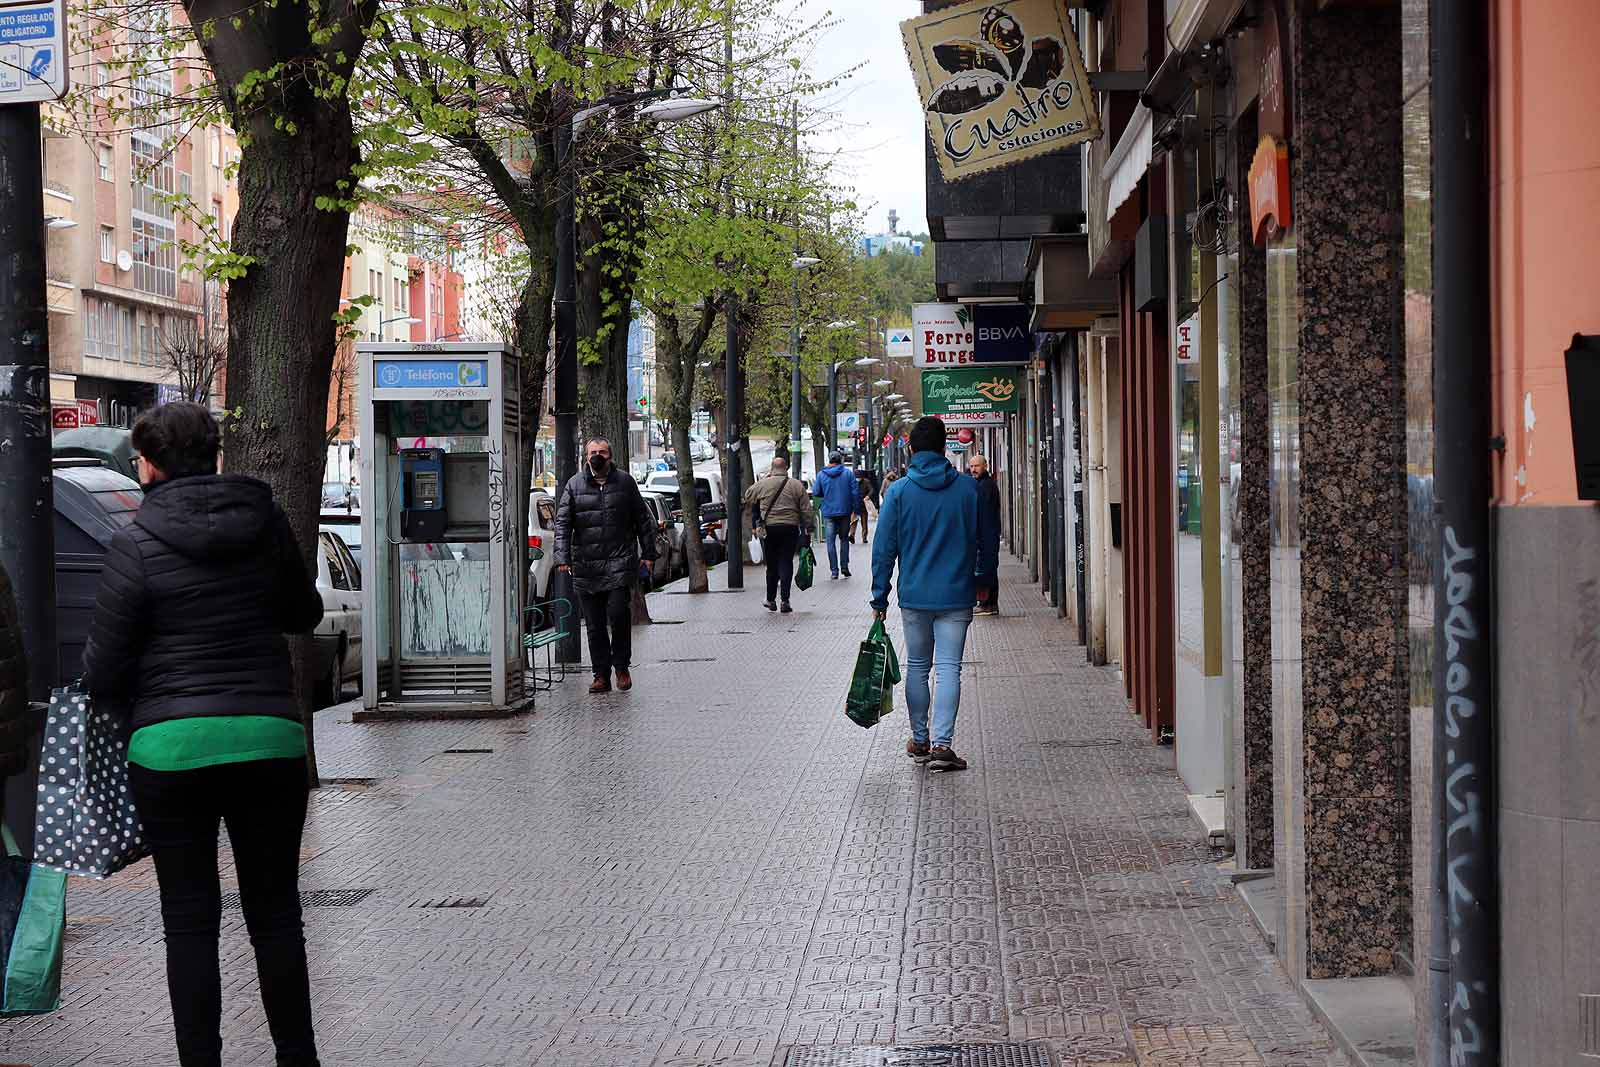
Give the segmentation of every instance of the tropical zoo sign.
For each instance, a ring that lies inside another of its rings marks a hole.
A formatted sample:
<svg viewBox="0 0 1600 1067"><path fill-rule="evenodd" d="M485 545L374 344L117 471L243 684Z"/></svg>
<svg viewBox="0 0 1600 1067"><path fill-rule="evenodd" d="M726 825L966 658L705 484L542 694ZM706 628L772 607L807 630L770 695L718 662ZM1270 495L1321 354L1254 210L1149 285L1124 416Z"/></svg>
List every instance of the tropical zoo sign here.
<svg viewBox="0 0 1600 1067"><path fill-rule="evenodd" d="M961 424L966 416L982 424L998 415L1019 410L1017 374L1014 369L969 367L948 370L924 371L922 376L923 410L925 414L936 415L950 423Z"/></svg>
<svg viewBox="0 0 1600 1067"><path fill-rule="evenodd" d="M1060 0L977 0L901 23L904 41L926 115L929 133L944 181L955 181L1097 138L1102 132L1077 42Z"/></svg>

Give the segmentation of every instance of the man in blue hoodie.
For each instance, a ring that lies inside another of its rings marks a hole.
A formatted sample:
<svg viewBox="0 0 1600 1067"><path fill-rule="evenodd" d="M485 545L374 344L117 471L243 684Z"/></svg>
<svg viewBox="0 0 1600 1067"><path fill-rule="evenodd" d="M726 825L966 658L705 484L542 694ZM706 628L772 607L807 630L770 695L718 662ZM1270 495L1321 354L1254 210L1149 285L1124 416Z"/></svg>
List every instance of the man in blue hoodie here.
<svg viewBox="0 0 1600 1067"><path fill-rule="evenodd" d="M954 753L952 745L960 699L961 663L975 597L977 575L996 572L996 541L988 528L992 521L980 503L977 482L958 473L945 457L946 431L942 421L929 415L917 421L910 435L911 460L908 471L883 497L873 551L873 609L877 618L885 618L896 561L900 569L899 596L906 652L906 695L912 734L907 744L907 756L935 771L966 770L967 762ZM930 690L930 672L936 677Z"/></svg>
<svg viewBox="0 0 1600 1067"><path fill-rule="evenodd" d="M828 553L832 578L850 577L849 558L850 521L858 506L860 492L856 477L843 463L842 454L833 453L829 465L818 472L813 488L813 495L819 500L819 509L824 519Z"/></svg>

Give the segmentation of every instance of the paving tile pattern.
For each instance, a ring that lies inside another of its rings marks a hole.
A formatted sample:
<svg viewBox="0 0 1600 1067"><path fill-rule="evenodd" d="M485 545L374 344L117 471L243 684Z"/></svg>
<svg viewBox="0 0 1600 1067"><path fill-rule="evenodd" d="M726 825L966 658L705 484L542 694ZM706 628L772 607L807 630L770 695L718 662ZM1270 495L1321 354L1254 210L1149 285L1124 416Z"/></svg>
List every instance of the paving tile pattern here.
<svg viewBox="0 0 1600 1067"><path fill-rule="evenodd" d="M757 596L661 597L655 613L683 624L650 628L636 638L636 691L589 699L575 678L525 718L489 723L350 724L347 707L320 715L317 739L324 773L340 783L314 794L303 857L302 891L369 891L316 897L306 912L319 1043L329 1066L763 1067L846 1062L850 1046L1014 1043L1064 1066L1145 1064L1344 1067L1263 943L1186 809L1183 787L1129 712L1114 675L1084 665L1083 652L1013 568L1000 618L974 622L957 746L973 763L968 773L930 774L904 758L904 718L864 732L840 712L854 648L867 625L865 581L820 583L789 617L766 614ZM154 873L146 863L104 884L73 882L64 1009L52 1016L0 1022L0 1059L48 1067L174 1063ZM242 917L223 912L225 1033L230 1065L273 1061Z"/></svg>

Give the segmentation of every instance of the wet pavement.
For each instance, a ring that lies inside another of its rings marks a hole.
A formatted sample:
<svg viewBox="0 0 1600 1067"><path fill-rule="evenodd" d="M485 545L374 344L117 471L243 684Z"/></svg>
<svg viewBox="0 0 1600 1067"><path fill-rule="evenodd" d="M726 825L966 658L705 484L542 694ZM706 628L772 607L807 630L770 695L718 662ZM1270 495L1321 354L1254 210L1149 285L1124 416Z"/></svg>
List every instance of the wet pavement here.
<svg viewBox="0 0 1600 1067"><path fill-rule="evenodd" d="M1005 616L974 621L956 749L973 763L966 773L931 774L904 758L905 712L866 732L841 714L855 647L869 624L864 560L851 581L820 581L786 617L763 610L756 567L743 594L652 595L657 623L636 636L635 691L591 699L580 676L541 698L533 714L506 721L351 725L348 705L320 714L316 738L328 787L313 796L302 875L319 1041L327 1067L434 1065L753 1067L900 1063L1325 1067L1344 1064L1258 935L1229 881L1227 859L1208 850L1169 759L1134 722L1113 672L1088 666L1068 631L1013 565L1003 579ZM48 1017L0 1021L0 1061L37 1065L174 1063L156 888L148 862L106 883L72 882L63 1010ZM273 1062L249 946L235 902L224 901L225 1060L231 1065ZM881 1046L953 1044L955 1052L889 1057Z"/></svg>

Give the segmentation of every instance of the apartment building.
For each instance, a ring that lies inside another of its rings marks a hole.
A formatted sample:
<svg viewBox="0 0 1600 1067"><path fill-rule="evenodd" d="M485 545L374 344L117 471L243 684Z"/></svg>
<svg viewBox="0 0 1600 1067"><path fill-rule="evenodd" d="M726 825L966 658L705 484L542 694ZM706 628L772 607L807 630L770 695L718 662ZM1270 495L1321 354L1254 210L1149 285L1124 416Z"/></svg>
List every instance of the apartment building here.
<svg viewBox="0 0 1600 1067"><path fill-rule="evenodd" d="M77 81L90 83L94 117L74 116L55 106L45 107L42 143L50 321L51 389L57 427L94 423L127 426L143 409L178 397L177 351L207 343L225 344L225 313L222 286L185 267L180 243L200 240L209 227L223 244L230 239L239 201L232 175L240 151L232 131L218 125L197 128L173 144L171 128L128 128L135 124L111 120L105 106L116 90L105 64L93 62L80 67ZM150 74L137 81L131 92L172 93L172 81L186 74ZM194 210L179 210L173 196L187 197ZM221 387L214 382L206 397L217 395Z"/></svg>

